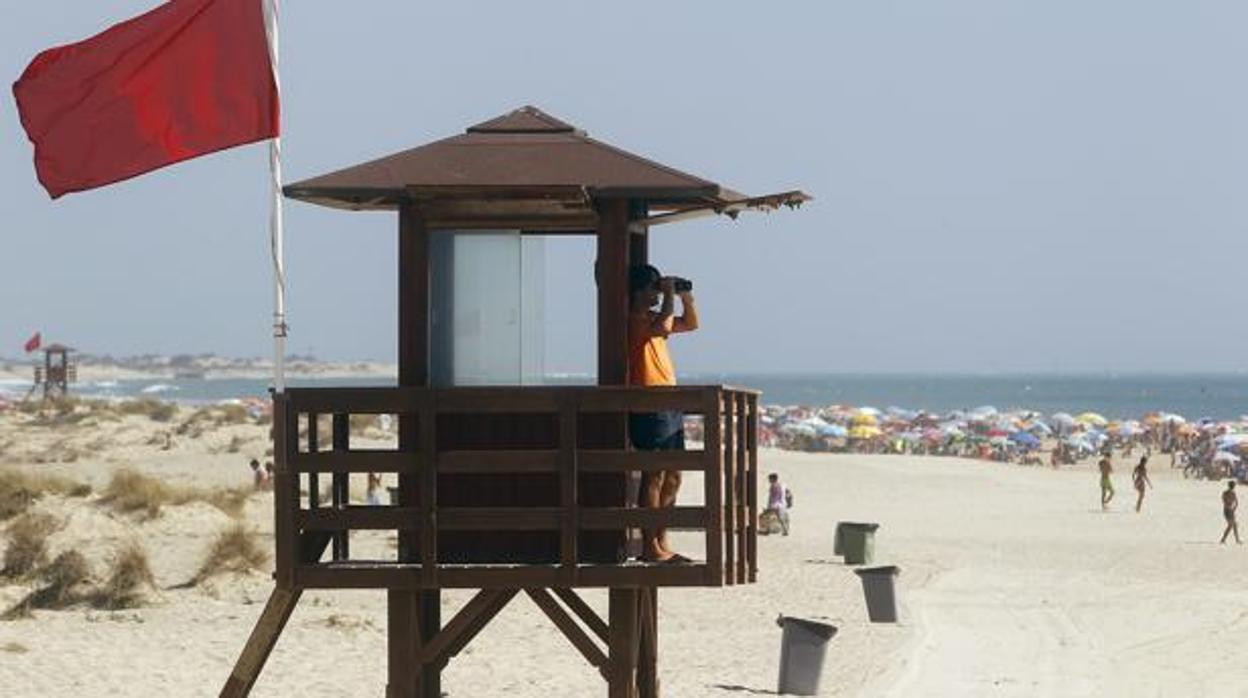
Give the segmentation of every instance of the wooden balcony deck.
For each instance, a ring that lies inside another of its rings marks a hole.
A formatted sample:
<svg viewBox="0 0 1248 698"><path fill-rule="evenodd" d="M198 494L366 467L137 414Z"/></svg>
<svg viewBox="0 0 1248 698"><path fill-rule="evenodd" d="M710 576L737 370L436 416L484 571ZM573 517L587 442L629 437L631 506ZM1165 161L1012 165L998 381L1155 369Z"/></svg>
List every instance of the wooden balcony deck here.
<svg viewBox="0 0 1248 698"><path fill-rule="evenodd" d="M583 387L525 388L339 388L293 389L275 397L277 576L280 584L305 588L383 588L390 589L479 588L718 586L752 582L756 579L757 463L757 392L720 386L649 388ZM702 449L682 451L631 451L626 434L628 413L676 410L703 418ZM655 527L703 532L705 556L688 564L643 563L627 559L626 542ZM702 505L652 509L635 506L636 483L641 473L672 470L702 473ZM361 414L395 414L400 429L395 450L353 449L349 419ZM367 472L398 474L398 502L392 506L365 506L348 501L348 477ZM366 530L395 531L400 542L394 560L358 559L351 555L351 533ZM514 483L539 504L514 506L475 505L470 488L493 482L505 490ZM488 559L507 536L526 537L517 554L530 559ZM324 451L318 428L322 415L330 415L330 449ZM499 432L504 436L474 442L463 434ZM320 476L330 477L329 501L321 501Z"/></svg>

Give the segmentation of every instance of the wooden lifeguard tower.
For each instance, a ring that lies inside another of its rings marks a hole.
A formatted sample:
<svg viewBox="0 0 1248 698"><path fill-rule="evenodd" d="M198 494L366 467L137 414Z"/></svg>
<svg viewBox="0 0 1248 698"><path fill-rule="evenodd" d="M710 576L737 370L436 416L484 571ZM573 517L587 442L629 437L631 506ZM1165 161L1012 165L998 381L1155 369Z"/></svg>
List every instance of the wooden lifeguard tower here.
<svg viewBox="0 0 1248 698"><path fill-rule="evenodd" d="M54 343L41 348L45 357L41 364L36 363L34 367L34 378L30 394L42 387L44 400L64 399L68 394L69 385L77 381L77 366L70 362L69 354L77 350L62 344Z"/></svg>
<svg viewBox="0 0 1248 698"><path fill-rule="evenodd" d="M657 697L657 589L668 586L724 586L756 581L758 392L715 385L641 389L627 387L628 266L646 261L650 227L699 215L796 206L810 198L797 190L753 199L589 138L585 133L530 106L469 128L460 135L285 187L286 197L346 210L398 211L398 387L291 389L274 397L276 587L220 695L247 696L304 589L384 588L388 602L388 697L440 697L442 668L516 596L526 594L606 680L611 698ZM432 339L431 295L444 272L430 246L435 234L467 235L485 230L516 230L522 235L594 235L597 243L597 386L435 385L430 369L441 350ZM705 420L701 450L651 452L631 451L627 436L627 414L677 409ZM638 529L660 526L704 532L705 558L681 565L632 562L628 551ZM636 507L636 482L641 471L701 471L703 504L655 510ZM353 448L348 420L358 414L397 414L398 448L384 451ZM348 503L349 475L367 472L397 473L397 501L391 506L361 506ZM360 530L394 530L399 544L392 560L359 559L352 554L351 534ZM442 623L440 597L445 587L480 590L447 623ZM608 588L608 615L602 619L576 592L581 587ZM332 432L326 440L316 426L321 415L331 415ZM318 478L330 478L330 501L321 501Z"/></svg>

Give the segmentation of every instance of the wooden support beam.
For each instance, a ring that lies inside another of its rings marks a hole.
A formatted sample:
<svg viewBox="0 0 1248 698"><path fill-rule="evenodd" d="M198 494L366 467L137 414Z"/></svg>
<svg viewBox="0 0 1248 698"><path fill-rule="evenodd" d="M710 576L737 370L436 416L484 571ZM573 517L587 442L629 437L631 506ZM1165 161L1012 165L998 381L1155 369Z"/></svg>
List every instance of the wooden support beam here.
<svg viewBox="0 0 1248 698"><path fill-rule="evenodd" d="M300 588L278 586L272 592L240 656L236 662L232 673L220 693L220 698L244 698L248 695L296 605L301 595Z"/></svg>
<svg viewBox="0 0 1248 698"><path fill-rule="evenodd" d="M638 698L659 698L659 688L657 658L658 644L657 587L644 587L639 590L639 654L637 674Z"/></svg>
<svg viewBox="0 0 1248 698"><path fill-rule="evenodd" d="M441 616L441 588L421 590L418 594L419 631L421 646L419 673L420 698L442 698L441 683L441 671L445 664L445 660L429 662L422 661L427 648L442 631ZM455 649L450 656L458 653L459 649Z"/></svg>
<svg viewBox="0 0 1248 698"><path fill-rule="evenodd" d="M601 619L597 613L578 595L574 589L557 587L552 590L603 643L609 642L609 629L607 623Z"/></svg>
<svg viewBox="0 0 1248 698"><path fill-rule="evenodd" d="M599 222L597 233L597 256L595 272L598 290L597 319L598 381L598 385L625 385L628 377L627 332L628 310L628 269L630 236L628 228L630 210L628 199L610 199L598 202Z"/></svg>
<svg viewBox="0 0 1248 698"><path fill-rule="evenodd" d="M409 591L387 590L388 659L388 680L386 692L386 698L420 698L418 691L419 665L412 659L421 655L421 641L419 630L418 593Z"/></svg>
<svg viewBox="0 0 1248 698"><path fill-rule="evenodd" d="M327 530L304 530L299 536L299 545L298 560L302 565L319 563L327 546L333 538L332 534ZM315 513L306 511L300 513L298 519L301 528L308 518Z"/></svg>
<svg viewBox="0 0 1248 698"><path fill-rule="evenodd" d="M420 655L422 667L426 670L432 666L440 669L463 649L510 601L518 593L518 589L485 589L480 591L435 635L424 646Z"/></svg>
<svg viewBox="0 0 1248 698"><path fill-rule="evenodd" d="M550 594L547 590L539 588L530 588L525 590L529 596L591 665L606 677L607 676L608 657L585 631Z"/></svg>
<svg viewBox="0 0 1248 698"><path fill-rule="evenodd" d="M609 592L609 625L610 629L609 652L609 698L637 698L635 679L638 659L638 590L634 588L620 588L612 587Z"/></svg>
<svg viewBox="0 0 1248 698"><path fill-rule="evenodd" d="M290 468L289 457L292 449L297 449L298 434L297 415L289 407L286 395L274 395L274 524L276 580L279 587L290 588L294 586L294 578L299 552L296 548L296 541L299 532L294 521L295 513L300 507L299 478Z"/></svg>
<svg viewBox="0 0 1248 698"><path fill-rule="evenodd" d="M426 388L429 383L429 322L430 302L429 233L418 209L409 203L400 206L398 240L398 381L400 388ZM416 672L422 638L431 637L426 631L440 623L439 592L390 592L391 617L400 622L391 625L389 631L389 671L393 682L398 678L400 690L410 691L402 698L440 698L440 671L423 672L418 684L407 679ZM428 445L422 438L422 431L428 431L429 414L421 413L418 419L406 401L402 410L394 410L399 416L399 452L413 454ZM399 476L399 506L411 507L417 504L420 480L417 474L402 471ZM417 532L411 529L399 530L398 552L399 562L414 562L417 556ZM424 460L425 470L431 469L432 460ZM429 601L428 593L433 593L434 604Z"/></svg>

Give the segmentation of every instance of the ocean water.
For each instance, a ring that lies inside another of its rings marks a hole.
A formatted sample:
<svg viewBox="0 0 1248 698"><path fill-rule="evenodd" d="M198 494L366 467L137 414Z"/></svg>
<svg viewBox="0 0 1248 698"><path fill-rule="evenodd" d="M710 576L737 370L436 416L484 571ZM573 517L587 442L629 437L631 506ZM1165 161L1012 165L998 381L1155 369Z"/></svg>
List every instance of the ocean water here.
<svg viewBox="0 0 1248 698"><path fill-rule="evenodd" d="M764 403L817 406L835 404L883 407L894 406L938 412L992 405L1000 409L1025 408L1045 413L1095 411L1111 418L1136 418L1154 410L1178 413L1192 419L1235 420L1248 413L1248 374L1001 375L865 374L695 374L681 377L685 384L728 384L762 390ZM73 392L86 397L107 398L151 397L188 403L200 403L268 395L269 381L260 379L147 379L96 383L86 382L74 386ZM389 378L290 380L292 386L377 386L394 385ZM26 382L0 383L0 396L21 397L30 386ZM557 384L585 383L589 379L561 377L551 380Z"/></svg>

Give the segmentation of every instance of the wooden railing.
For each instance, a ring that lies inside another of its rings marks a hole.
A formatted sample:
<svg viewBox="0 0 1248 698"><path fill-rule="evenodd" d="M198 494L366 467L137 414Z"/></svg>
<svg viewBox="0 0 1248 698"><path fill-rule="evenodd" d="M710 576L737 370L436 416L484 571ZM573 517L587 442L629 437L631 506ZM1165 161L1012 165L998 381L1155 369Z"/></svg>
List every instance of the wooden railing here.
<svg viewBox="0 0 1248 698"><path fill-rule="evenodd" d="M311 587L429 588L442 587L715 586L754 582L756 574L758 392L717 386L664 388L564 387L502 388L337 388L293 389L275 397L275 462L277 578L284 585ZM439 504L441 500L464 499L463 492L439 491L439 480L461 476L513 476L545 476L551 485L550 505L494 507ZM442 539L473 532L538 532L552 543L550 561L473 560L469 563L447 561L449 550L438 551ZM630 561L623 552L609 560L601 560L604 538L636 541L640 532L658 527L702 531L706 558L689 564L649 564ZM675 410L702 420L702 448L682 451L638 451L628 446L627 414ZM638 474L659 471L702 472L702 504L653 509L636 506ZM387 450L352 448L351 416L394 414L398 428L397 447ZM398 474L397 502L391 505L362 505L349 501L351 475L370 472ZM548 431L513 449L506 438L477 447L465 446L463 437L511 421L527 420ZM352 532L387 529L398 533L398 551L394 560L364 560L352 555ZM585 487L595 483L601 495L604 476L607 491L619 490L609 507L589 501ZM326 414L330 428L328 450L321 431ZM328 499L321 496L322 475L329 477ZM597 553L585 560L590 544Z"/></svg>

